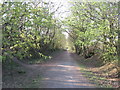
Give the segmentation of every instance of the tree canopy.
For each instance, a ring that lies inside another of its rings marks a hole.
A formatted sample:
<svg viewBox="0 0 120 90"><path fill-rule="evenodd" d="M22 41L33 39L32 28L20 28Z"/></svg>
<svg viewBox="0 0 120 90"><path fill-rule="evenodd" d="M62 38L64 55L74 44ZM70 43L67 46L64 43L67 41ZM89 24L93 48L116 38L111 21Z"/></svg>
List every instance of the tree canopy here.
<svg viewBox="0 0 120 90"><path fill-rule="evenodd" d="M3 61L8 59L9 58L17 57L19 59L32 58L45 57L44 52L46 51L58 49L64 47L63 45L65 38L64 34L62 32L59 20L54 16L55 11L52 12L51 7L54 8L53 3L39 2L4 2L2 5L2 11L1 9L2 19L2 24L3 44L2 49L3 57Z"/></svg>
<svg viewBox="0 0 120 90"><path fill-rule="evenodd" d="M105 61L110 61L117 60L117 51L118 45L117 47L118 37L118 4L114 2L73 2L72 1L71 6L70 10L71 14L69 17L68 16L64 22L65 25L68 26L67 31L68 32L71 39L74 44L75 49L77 54L82 54L87 58L93 55L97 52L101 53L101 58Z"/></svg>
<svg viewBox="0 0 120 90"><path fill-rule="evenodd" d="M2 28L3 40L2 53L3 61L8 59L9 58L17 57L19 59L29 58L33 58L44 57L45 55L44 56L45 51L50 51L62 48L66 47L65 46L67 41L71 40L72 41L71 45L73 44L74 47L77 54L81 54L86 58L88 58L92 56L97 53L99 53L104 61L110 61L117 60L117 51L119 54L118 32L119 34L118 25L118 4L115 2L81 2L75 1L70 3L70 7L69 9L70 15L63 20L60 19L56 17L55 18L55 14L59 8L59 7L55 10L54 5L55 7L54 3L50 2L4 2L2 5L1 16L2 14ZM66 31L69 35L69 40L66 40L65 35L62 33L66 30Z"/></svg>

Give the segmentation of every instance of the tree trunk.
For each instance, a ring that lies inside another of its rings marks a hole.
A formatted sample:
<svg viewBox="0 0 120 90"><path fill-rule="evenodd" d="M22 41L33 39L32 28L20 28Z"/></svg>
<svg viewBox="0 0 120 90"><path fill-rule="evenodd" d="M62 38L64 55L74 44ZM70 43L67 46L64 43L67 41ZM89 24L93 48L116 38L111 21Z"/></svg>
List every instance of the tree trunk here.
<svg viewBox="0 0 120 90"><path fill-rule="evenodd" d="M118 3L118 14L119 12L118 21L118 59L120 62L120 0ZM119 65L120 67L120 64L118 64Z"/></svg>
<svg viewBox="0 0 120 90"><path fill-rule="evenodd" d="M120 0L118 3L118 49L117 47L118 51L117 49L118 55L118 68L117 66L118 74L118 78L120 78L120 67L119 69L120 65ZM120 87L119 85L118 89ZM119 82L119 84L120 84L120 83Z"/></svg>

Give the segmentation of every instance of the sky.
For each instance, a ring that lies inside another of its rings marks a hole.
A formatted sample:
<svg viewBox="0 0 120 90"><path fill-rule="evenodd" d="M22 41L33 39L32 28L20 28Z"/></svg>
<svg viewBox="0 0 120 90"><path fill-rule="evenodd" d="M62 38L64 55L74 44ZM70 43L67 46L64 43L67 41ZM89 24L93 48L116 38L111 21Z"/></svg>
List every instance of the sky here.
<svg viewBox="0 0 120 90"><path fill-rule="evenodd" d="M51 1L57 4L56 5L57 8L60 3L62 6L58 11L56 14L56 17L60 18L62 20L66 18L69 14L68 10L69 8L69 0L49 0ZM68 37L68 33L67 32L63 32L63 33L66 37L67 39Z"/></svg>
<svg viewBox="0 0 120 90"><path fill-rule="evenodd" d="M68 2L70 0L42 0L44 1L51 2L55 3L55 8L56 8L60 5L62 5L58 10L56 14L54 15L58 18L64 19L66 16L67 18L68 12L65 11L68 11L68 5L69 7ZM15 1L13 2L18 1L35 1L33 0L0 0L0 3L3 3L3 1ZM65 34L66 38L68 37L68 34L65 32L62 33ZM41 1L39 0L34 0L37 1Z"/></svg>
<svg viewBox="0 0 120 90"><path fill-rule="evenodd" d="M75 1L73 0L44 0L42 1L53 2L55 3L55 8L57 8L61 3L62 7L60 8L59 9L55 15L57 15L55 16L62 19L60 20L62 20L70 14L68 11L70 4L69 6L69 1ZM0 0L0 4L1 3L4 1L41 1L39 0ZM110 1L115 2L120 1L120 0L91 0L94 1ZM68 38L68 34L65 32L62 33L65 34L66 38ZM90 0L79 0L80 2L87 1L92 1Z"/></svg>

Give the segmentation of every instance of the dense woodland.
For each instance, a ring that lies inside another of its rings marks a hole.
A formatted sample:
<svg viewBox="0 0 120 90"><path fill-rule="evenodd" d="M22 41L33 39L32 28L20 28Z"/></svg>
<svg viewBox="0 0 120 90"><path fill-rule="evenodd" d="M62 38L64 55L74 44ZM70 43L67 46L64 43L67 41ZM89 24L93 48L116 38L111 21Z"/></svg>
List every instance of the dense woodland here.
<svg viewBox="0 0 120 90"><path fill-rule="evenodd" d="M53 6L52 3L38 2L37 3L33 2L4 2L2 5L2 19L3 41L2 52L3 62L5 62L9 59L13 59L11 58L16 57L20 60L32 58L38 58L40 57L49 58L43 54L46 52L51 50L55 51L54 50L61 48L63 48L63 46L65 42L65 36L63 35L60 27L61 27L60 23L58 19L54 17L54 13L58 10L57 9L50 12L50 9L54 7Z"/></svg>
<svg viewBox="0 0 120 90"><path fill-rule="evenodd" d="M3 61L7 60L7 58L12 58L12 56L16 57L21 60L25 58L35 58L43 56L44 51L50 50L54 50L60 48L64 48L65 43L65 35L61 32L65 31L69 34L69 38L72 42L74 46L73 47L75 50L77 54L83 54L86 58L91 56L95 54L96 53L100 53L102 58L106 61L110 61L117 60L118 34L118 5L117 3L109 2L110 3L102 2L101 3L95 2L83 3L77 2L71 3L71 7L70 10L71 14L64 20L62 22L57 18L55 18L54 13L58 10L49 10L53 8L54 8L54 4L50 3L41 2L37 3L25 2L4 2L2 6L2 22L3 38L3 42L2 51ZM67 28L63 28L61 27L62 25L67 26Z"/></svg>
<svg viewBox="0 0 120 90"><path fill-rule="evenodd" d="M1 13L2 17L2 49L1 47L2 53L0 57L2 57L2 61L4 65L7 63L11 62L14 58L16 58L21 61L42 58L47 59L51 58L48 53L54 52L57 50L65 49L76 53L81 56L82 56L86 59L90 58L96 55L98 55L100 60L102 61L102 65L106 64L107 63L113 63L113 62L117 63L120 58L120 40L119 20L118 18L120 11L119 9L120 3L112 2L78 2L80 1L69 2L70 7L69 10L69 14L66 18L62 19L59 18L55 16L57 11L58 11L61 6L59 6L56 8L54 3L50 2L46 2L40 1L42 2L4 2L2 5ZM68 33L68 37L67 39L64 33L64 32ZM119 70L119 67L116 66L116 69Z"/></svg>
<svg viewBox="0 0 120 90"><path fill-rule="evenodd" d="M107 2L108 3L104 2L99 3L97 2L91 3L93 2L85 3L81 3L76 2L72 3L71 11L71 15L68 17L67 18L65 22L64 20L64 24L68 26L67 30L66 30L69 34L70 38L72 41L74 45L76 53L79 54L83 54L84 56L84 57L88 58L97 53L99 53L101 56L101 60L102 58L105 62L107 61L112 62L110 61L118 60L117 54L118 42L118 5L117 3Z"/></svg>

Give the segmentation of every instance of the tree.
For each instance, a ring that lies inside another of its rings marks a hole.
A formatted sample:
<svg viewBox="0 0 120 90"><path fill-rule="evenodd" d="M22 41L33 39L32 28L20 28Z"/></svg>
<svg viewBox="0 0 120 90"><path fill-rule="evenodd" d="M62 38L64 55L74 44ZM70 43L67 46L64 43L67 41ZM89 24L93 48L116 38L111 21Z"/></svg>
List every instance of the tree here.
<svg viewBox="0 0 120 90"><path fill-rule="evenodd" d="M55 12L56 11L52 12L51 11L50 3L44 2L5 2L2 4L2 8L1 12L2 16L2 22L3 40L2 53L3 57L3 61L7 62L6 61L11 58L16 57L21 60L31 58L47 57L44 55L44 52L54 49L54 50L60 48L61 48L62 43L61 45L62 40L60 39L64 39L64 35L62 33L59 26L60 26L59 20L54 17ZM56 35L59 34L60 36ZM53 6L52 8L54 8ZM61 38L62 36L63 38Z"/></svg>
<svg viewBox="0 0 120 90"><path fill-rule="evenodd" d="M71 14L68 18L67 17L65 22L64 20L64 25L65 23L67 27L68 25L68 33L71 37L74 44L75 48L77 54L81 54L86 58L88 58L95 54L97 52L99 52L101 56L101 60L102 58L106 63L106 61L110 61L117 60L117 43L118 39L117 38L118 34L117 33L118 29L118 25L117 20L118 22L117 11L117 3L109 2L72 2L71 5L72 5L70 9L71 13Z"/></svg>

